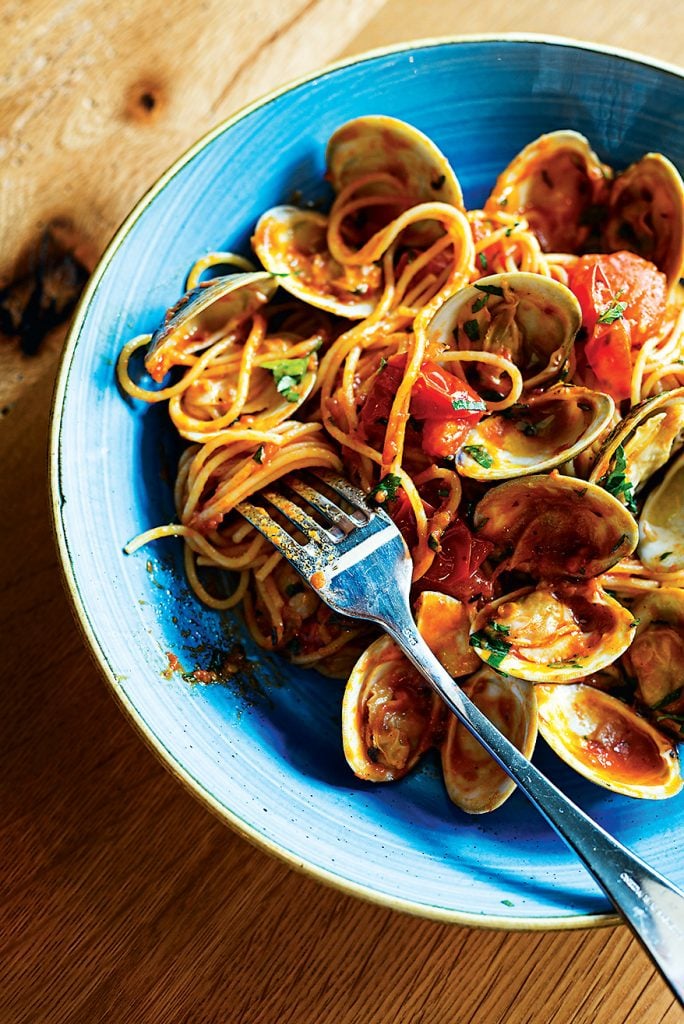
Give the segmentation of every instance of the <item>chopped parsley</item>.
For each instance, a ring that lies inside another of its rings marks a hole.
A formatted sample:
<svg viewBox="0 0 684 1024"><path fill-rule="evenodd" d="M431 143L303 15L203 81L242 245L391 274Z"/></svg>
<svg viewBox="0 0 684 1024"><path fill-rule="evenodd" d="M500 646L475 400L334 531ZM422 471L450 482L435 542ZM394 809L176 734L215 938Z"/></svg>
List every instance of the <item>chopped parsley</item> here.
<svg viewBox="0 0 684 1024"><path fill-rule="evenodd" d="M436 191L440 191L444 185L446 180L446 176L444 174L431 181L431 188Z"/></svg>
<svg viewBox="0 0 684 1024"><path fill-rule="evenodd" d="M485 469L491 468L493 464L493 458L483 446L479 445L465 445L463 449L472 459Z"/></svg>
<svg viewBox="0 0 684 1024"><path fill-rule="evenodd" d="M665 552L659 556L659 561L663 561L672 556L673 552L672 551L669 551Z"/></svg>
<svg viewBox="0 0 684 1024"><path fill-rule="evenodd" d="M526 436L531 437L537 435L537 426L529 420L521 420L516 425L516 429Z"/></svg>
<svg viewBox="0 0 684 1024"><path fill-rule="evenodd" d="M486 304L488 299L488 295L482 295L474 302L471 308L471 312L475 314L483 309Z"/></svg>
<svg viewBox="0 0 684 1024"><path fill-rule="evenodd" d="M259 464L263 464L264 452L264 444L260 444L253 456L253 460Z"/></svg>
<svg viewBox="0 0 684 1024"><path fill-rule="evenodd" d="M502 637L503 631L498 623L493 623L483 629L474 633L470 636L470 646L489 652L488 664L495 668L499 668L512 645ZM508 626L503 628L508 630Z"/></svg>
<svg viewBox="0 0 684 1024"><path fill-rule="evenodd" d="M628 303L623 302L613 301L601 314L598 318L598 323L609 325L622 318Z"/></svg>
<svg viewBox="0 0 684 1024"><path fill-rule="evenodd" d="M513 225L508 227L505 231L504 233L505 237L510 237L512 233L515 228L519 227L520 223L520 222L516 221Z"/></svg>
<svg viewBox="0 0 684 1024"><path fill-rule="evenodd" d="M437 537L434 533L431 532L428 537L428 541L427 542L430 549L436 552L439 551L441 546Z"/></svg>
<svg viewBox="0 0 684 1024"><path fill-rule="evenodd" d="M391 473L383 477L377 485L373 488L368 496L368 501L373 504L382 505L397 498L397 492L401 485L401 477Z"/></svg>
<svg viewBox="0 0 684 1024"><path fill-rule="evenodd" d="M612 547L609 554L612 554L618 550L622 546L624 542L629 540L628 535L623 533L618 539Z"/></svg>
<svg viewBox="0 0 684 1024"><path fill-rule="evenodd" d="M506 624L493 621L491 624L491 628L496 632L506 636L510 633L510 627Z"/></svg>
<svg viewBox="0 0 684 1024"><path fill-rule="evenodd" d="M684 715L673 713L668 714L656 715L656 721L667 721L674 722L680 726L684 726Z"/></svg>
<svg viewBox="0 0 684 1024"><path fill-rule="evenodd" d="M471 399L457 398L452 398L452 406L454 410L461 411L482 412L486 411L486 406L484 402Z"/></svg>
<svg viewBox="0 0 684 1024"><path fill-rule="evenodd" d="M515 905L514 902L508 899L502 899L501 902L504 905L508 907L512 907Z"/></svg>
<svg viewBox="0 0 684 1024"><path fill-rule="evenodd" d="M568 658L550 662L548 667L563 667L579 669L583 668L581 662L573 658Z"/></svg>
<svg viewBox="0 0 684 1024"><path fill-rule="evenodd" d="M302 381L307 371L309 363L309 356L300 358L268 361L260 364L262 368L272 371L277 391L281 394L290 402L296 402L300 400L301 396L295 389Z"/></svg>
<svg viewBox="0 0 684 1024"><path fill-rule="evenodd" d="M463 324L463 328L466 335L470 341L480 341L480 331L478 321L473 319L467 321Z"/></svg>
<svg viewBox="0 0 684 1024"><path fill-rule="evenodd" d="M500 297L504 296L503 288L497 285L490 285L475 283L474 287L478 290L485 293L487 296L492 295Z"/></svg>
<svg viewBox="0 0 684 1024"><path fill-rule="evenodd" d="M597 482L611 494L618 498L622 498L629 511L636 513L636 505L633 485L626 477L625 472L627 463L623 445L618 445L615 451L613 467Z"/></svg>
<svg viewBox="0 0 684 1024"><path fill-rule="evenodd" d="M483 252L478 253L478 259L481 267L484 271L488 269L488 262L486 254Z"/></svg>

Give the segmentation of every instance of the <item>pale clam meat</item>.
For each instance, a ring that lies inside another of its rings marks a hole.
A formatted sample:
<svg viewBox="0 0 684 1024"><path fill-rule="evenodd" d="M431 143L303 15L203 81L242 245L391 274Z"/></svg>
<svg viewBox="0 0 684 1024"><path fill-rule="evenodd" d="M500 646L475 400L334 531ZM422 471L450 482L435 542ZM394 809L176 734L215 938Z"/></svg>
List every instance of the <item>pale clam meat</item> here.
<svg viewBox="0 0 684 1024"><path fill-rule="evenodd" d="M524 588L488 604L475 616L470 641L481 658L490 666L517 678L535 682L567 683L600 671L619 657L631 643L636 623L631 612L603 590L595 579L584 583L559 582L541 583L534 588Z"/></svg>
<svg viewBox="0 0 684 1024"><path fill-rule="evenodd" d="M627 249L654 263L667 277L670 288L676 285L682 272L684 261L684 183L676 167L663 154L649 153L618 175L611 187L609 203L602 235L602 247L609 252Z"/></svg>
<svg viewBox="0 0 684 1024"><path fill-rule="evenodd" d="M449 797L462 810L471 814L487 813L498 807L509 797L516 787L511 779L453 714L449 714L445 736L441 746L441 757L444 780ZM484 715L528 758L532 757L537 735L537 714L535 692L532 684L504 676L483 665L479 670L461 685L466 693Z"/></svg>
<svg viewBox="0 0 684 1024"><path fill-rule="evenodd" d="M459 182L447 159L431 139L411 125L399 119L383 115L366 115L346 122L331 135L326 151L327 175L336 193L366 176L389 175L395 184L376 180L365 186L361 194L373 192L399 191L405 198L407 207L416 203L440 201L453 205L463 210L463 199Z"/></svg>
<svg viewBox="0 0 684 1024"><path fill-rule="evenodd" d="M639 518L639 529L640 537L637 553L643 564L649 568L661 572L684 572L684 454L676 458L661 482L656 485L646 499Z"/></svg>
<svg viewBox="0 0 684 1024"><path fill-rule="evenodd" d="M546 252L580 252L591 234L593 209L606 203L612 170L600 161L583 135L571 130L561 130L542 135L527 145L500 175L484 209L494 212L498 210L525 218Z"/></svg>
<svg viewBox="0 0 684 1024"><path fill-rule="evenodd" d="M615 407L613 399L608 395L572 385L556 385L546 392L530 396L523 402L483 419L471 429L456 459L456 466L460 475L483 480L503 480L550 470L573 459L597 440L605 430L614 415Z"/></svg>
<svg viewBox="0 0 684 1024"><path fill-rule="evenodd" d="M375 783L400 779L414 767L424 752L434 743L443 708L441 700L432 688L412 666L389 637L383 636L370 645L354 666L346 686L342 706L342 733L344 753L348 763L358 777Z"/></svg>
<svg viewBox="0 0 684 1024"><path fill-rule="evenodd" d="M277 289L277 284L269 273L257 272L222 276L189 291L168 311L162 324L152 334L145 358L145 368L156 382L161 381L170 368L184 356L207 348L218 336L236 328L270 300Z"/></svg>
<svg viewBox="0 0 684 1024"><path fill-rule="evenodd" d="M505 482L491 489L477 504L473 520L477 536L495 543L495 557L505 559L505 568L528 572L534 579L589 578L606 571L636 548L638 537L637 525L632 515L617 499L598 486L554 472L548 475L535 475Z"/></svg>
<svg viewBox="0 0 684 1024"><path fill-rule="evenodd" d="M561 686L543 684L535 687L538 705L539 731L558 756L582 775L598 785L624 795L645 799L665 799L678 794L683 785L675 746L647 721L618 699L593 687L580 684Z"/></svg>
<svg viewBox="0 0 684 1024"><path fill-rule="evenodd" d="M679 450L684 442L684 388L679 388L647 399L636 406L613 429L601 447L588 480L604 488L632 511L636 511L636 496L652 475L666 463L672 454Z"/></svg>
<svg viewBox="0 0 684 1024"><path fill-rule="evenodd" d="M559 379L569 357L582 319L579 303L571 291L561 283L537 274L522 272L512 272L487 276L460 290L444 302L427 326L426 333L431 343L446 350L479 351L499 355L513 362L520 371L526 391ZM478 389L499 391L487 367L487 378L472 381ZM479 372L475 363L471 372Z"/></svg>
<svg viewBox="0 0 684 1024"><path fill-rule="evenodd" d="M663 587L640 598L634 603L633 611L638 621L634 641L623 659L630 674L637 682L636 696L656 725L673 733L680 738L684 737L684 599L684 591L678 588Z"/></svg>
<svg viewBox="0 0 684 1024"><path fill-rule="evenodd" d="M328 218L319 212L284 205L271 208L262 215L257 224L252 239L252 245L262 264L285 290L312 306L349 319L361 319L371 315L382 291L382 271L376 264L347 266L338 263L328 250L327 237Z"/></svg>
<svg viewBox="0 0 684 1024"><path fill-rule="evenodd" d="M481 663L469 643L470 617L467 606L461 601L451 596L433 591L425 591L419 595L415 608L416 625L424 640L449 674L455 678L471 674L479 668Z"/></svg>

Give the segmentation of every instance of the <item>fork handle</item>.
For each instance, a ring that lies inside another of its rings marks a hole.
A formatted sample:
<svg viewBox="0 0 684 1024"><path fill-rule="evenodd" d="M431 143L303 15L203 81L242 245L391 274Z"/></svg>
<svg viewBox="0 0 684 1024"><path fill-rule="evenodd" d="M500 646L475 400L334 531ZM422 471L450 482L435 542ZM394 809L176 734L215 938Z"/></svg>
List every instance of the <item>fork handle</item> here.
<svg viewBox="0 0 684 1024"><path fill-rule="evenodd" d="M395 608L396 622L381 621L383 627L415 666L437 691L464 726L477 738L564 840L577 854L645 948L680 1002L684 1005L684 893L611 836L569 799L506 738L473 703L445 670L418 632L407 607L401 613Z"/></svg>

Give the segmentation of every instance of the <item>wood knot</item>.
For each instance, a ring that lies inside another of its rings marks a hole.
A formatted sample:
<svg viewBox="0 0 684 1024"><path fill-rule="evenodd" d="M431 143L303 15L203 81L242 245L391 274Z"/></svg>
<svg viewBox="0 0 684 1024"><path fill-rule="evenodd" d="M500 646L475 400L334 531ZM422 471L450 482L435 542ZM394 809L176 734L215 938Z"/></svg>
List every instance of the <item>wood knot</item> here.
<svg viewBox="0 0 684 1024"><path fill-rule="evenodd" d="M164 91L158 83L149 81L141 81L132 86L128 93L125 109L126 116L131 120L141 123L151 123L156 120L164 104Z"/></svg>

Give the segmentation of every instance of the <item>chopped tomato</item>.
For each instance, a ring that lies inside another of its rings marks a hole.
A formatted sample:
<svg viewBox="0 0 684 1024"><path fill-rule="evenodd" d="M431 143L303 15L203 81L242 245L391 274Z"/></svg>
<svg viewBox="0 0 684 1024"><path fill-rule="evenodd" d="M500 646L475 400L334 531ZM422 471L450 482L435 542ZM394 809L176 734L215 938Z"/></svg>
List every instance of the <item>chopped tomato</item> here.
<svg viewBox="0 0 684 1024"><path fill-rule="evenodd" d="M440 550L436 555L431 566L425 574L415 585L420 591L432 590L447 594L462 600L468 600L479 593L489 598L492 593L492 583L479 571L482 564L491 551L493 545L474 536L463 521L457 520L448 527L441 539Z"/></svg>
<svg viewBox="0 0 684 1024"><path fill-rule="evenodd" d="M424 361L411 393L410 414L417 420L423 422L422 448L428 454L441 457L455 454L470 428L480 420L485 410L484 404L472 388L435 362ZM371 438L377 433L377 424L385 425L395 396L404 374L407 355L399 354L392 357L378 373L364 404L360 418L366 437Z"/></svg>
<svg viewBox="0 0 684 1024"><path fill-rule="evenodd" d="M570 272L569 285L580 303L587 338L584 348L584 355L600 386L618 401L629 397L632 371L632 354L660 325L665 311L667 287L666 278L652 263L631 252L622 251L609 254L592 254L581 257Z"/></svg>

